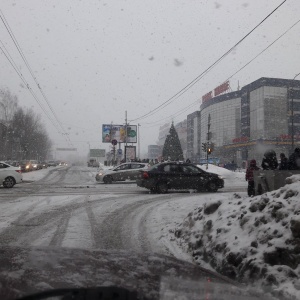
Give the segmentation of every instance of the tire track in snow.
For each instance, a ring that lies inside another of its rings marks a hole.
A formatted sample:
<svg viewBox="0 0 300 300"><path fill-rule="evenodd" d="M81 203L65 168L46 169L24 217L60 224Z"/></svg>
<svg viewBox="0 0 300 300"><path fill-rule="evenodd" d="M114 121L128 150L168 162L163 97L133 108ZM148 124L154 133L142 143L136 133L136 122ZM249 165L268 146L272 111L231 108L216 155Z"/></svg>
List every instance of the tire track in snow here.
<svg viewBox="0 0 300 300"><path fill-rule="evenodd" d="M28 227L33 226L37 226L33 224L35 223L30 224L28 223L23 225L24 227L22 228L18 225L20 224L24 221L35 208L40 205L44 202L48 202L50 199L50 197L46 197L46 198L31 205L24 211L12 222L10 226L5 229L1 232L0 233L0 243L3 244L7 244L11 242L14 238L15 235L20 234L18 235L26 234L28 231Z"/></svg>
<svg viewBox="0 0 300 300"><path fill-rule="evenodd" d="M83 200L79 203L71 203L61 206L52 208L51 211L45 209L40 212L33 212L33 210L37 205L42 204L39 200L37 204L32 206L28 209L14 222L10 226L0 233L0 243L8 244L15 243L25 245L29 245L45 233L49 231L50 227L56 226L59 221L60 220L73 211L82 207L83 205ZM42 202L47 201L51 198L47 196ZM26 218L32 214L31 218ZM80 201L81 196L78 200Z"/></svg>
<svg viewBox="0 0 300 300"><path fill-rule="evenodd" d="M57 225L57 228L49 244L49 246L61 246L65 236L68 227L69 221L71 217L71 213L70 211L63 215Z"/></svg>
<svg viewBox="0 0 300 300"><path fill-rule="evenodd" d="M179 194L167 194L165 195L155 196L148 200L142 200L125 206L112 212L111 214L102 221L99 227L99 238L101 236L99 248L108 249L115 249L119 250L122 249L142 251L148 252L150 248L150 244L147 238L145 223L145 219L147 218L147 211L150 210L160 203L165 200L172 200L183 196ZM142 213L143 215L137 223L136 217ZM138 230L136 235L133 229Z"/></svg>
<svg viewBox="0 0 300 300"><path fill-rule="evenodd" d="M93 210L96 206L100 206L106 203L117 199L116 197L109 197L104 199L100 201L91 201L87 195L85 198L85 207L86 211L89 221L91 229L91 232L92 244L94 248L98 248L99 246L99 239L101 239L100 231L99 229L99 225L94 213Z"/></svg>

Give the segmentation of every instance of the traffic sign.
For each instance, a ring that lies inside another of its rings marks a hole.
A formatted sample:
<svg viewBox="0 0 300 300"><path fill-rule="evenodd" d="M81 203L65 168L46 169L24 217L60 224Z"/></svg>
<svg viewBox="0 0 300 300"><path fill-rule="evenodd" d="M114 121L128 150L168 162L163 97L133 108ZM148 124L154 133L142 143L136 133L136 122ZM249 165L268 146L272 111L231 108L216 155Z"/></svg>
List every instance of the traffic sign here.
<svg viewBox="0 0 300 300"><path fill-rule="evenodd" d="M118 149L117 151L118 155L122 155L122 149Z"/></svg>
<svg viewBox="0 0 300 300"><path fill-rule="evenodd" d="M117 146L118 141L115 139L114 138L111 142L111 144L115 146L116 144Z"/></svg>

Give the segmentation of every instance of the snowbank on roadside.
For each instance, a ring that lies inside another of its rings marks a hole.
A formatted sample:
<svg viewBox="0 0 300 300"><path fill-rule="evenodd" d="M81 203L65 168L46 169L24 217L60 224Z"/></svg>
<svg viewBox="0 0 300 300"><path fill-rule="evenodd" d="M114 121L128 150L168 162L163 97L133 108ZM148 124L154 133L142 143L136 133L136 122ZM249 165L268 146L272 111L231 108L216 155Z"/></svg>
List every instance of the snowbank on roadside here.
<svg viewBox="0 0 300 300"><path fill-rule="evenodd" d="M300 175L295 175L287 179L288 184L278 190L251 198L242 196L237 193L233 194L226 200L222 197L217 197L212 201L207 201L190 212L180 225L176 226L174 234L180 247L192 255L194 259L200 265L205 265L201 262L207 263L216 271L233 279L259 286L267 290L296 299L300 299L300 200Z"/></svg>
<svg viewBox="0 0 300 300"><path fill-rule="evenodd" d="M236 172L220 167L210 164L208 164L208 169L206 169L206 165L196 165L203 170L208 172L215 173L223 177L225 187L245 187L245 192L246 190L247 185L248 185L246 180L245 179L245 172L240 172L236 171Z"/></svg>

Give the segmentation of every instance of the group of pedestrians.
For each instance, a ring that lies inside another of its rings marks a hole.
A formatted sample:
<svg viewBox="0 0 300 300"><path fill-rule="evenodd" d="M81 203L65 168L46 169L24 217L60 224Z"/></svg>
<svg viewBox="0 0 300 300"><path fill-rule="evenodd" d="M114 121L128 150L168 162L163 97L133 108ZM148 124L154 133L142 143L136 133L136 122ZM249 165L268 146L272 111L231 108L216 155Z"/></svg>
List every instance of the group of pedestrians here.
<svg viewBox="0 0 300 300"><path fill-rule="evenodd" d="M277 170L275 169L284 170L300 170L300 148L295 148L294 153L292 153L288 159L283 152L280 155L280 162L279 164L274 150L269 150L265 152L262 162L261 166L263 170ZM259 170L260 170L255 159L252 159L249 166L246 171L246 175L245 178L248 183L248 196L254 196L255 194L254 177L253 172Z"/></svg>

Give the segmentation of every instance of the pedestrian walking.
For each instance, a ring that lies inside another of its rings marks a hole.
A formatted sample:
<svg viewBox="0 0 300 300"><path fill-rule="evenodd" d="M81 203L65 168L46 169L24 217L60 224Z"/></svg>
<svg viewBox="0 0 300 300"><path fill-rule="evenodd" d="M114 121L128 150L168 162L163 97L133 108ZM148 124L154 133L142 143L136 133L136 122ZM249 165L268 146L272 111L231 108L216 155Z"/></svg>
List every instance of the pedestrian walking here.
<svg viewBox="0 0 300 300"><path fill-rule="evenodd" d="M280 155L280 159L279 170L287 170L288 168L288 160L284 153L281 153Z"/></svg>
<svg viewBox="0 0 300 300"><path fill-rule="evenodd" d="M288 169L291 170L300 170L300 148L295 148L294 153L291 154L288 161Z"/></svg>
<svg viewBox="0 0 300 300"><path fill-rule="evenodd" d="M259 170L259 167L257 167L255 158L250 161L250 166L248 167L246 171L246 175L245 178L247 182L248 180L248 196L250 197L255 195L254 177L254 176L253 172Z"/></svg>
<svg viewBox="0 0 300 300"><path fill-rule="evenodd" d="M263 170L273 170L277 169L278 165L278 163L275 151L273 150L270 150L266 151L263 158L261 168L262 166Z"/></svg>

